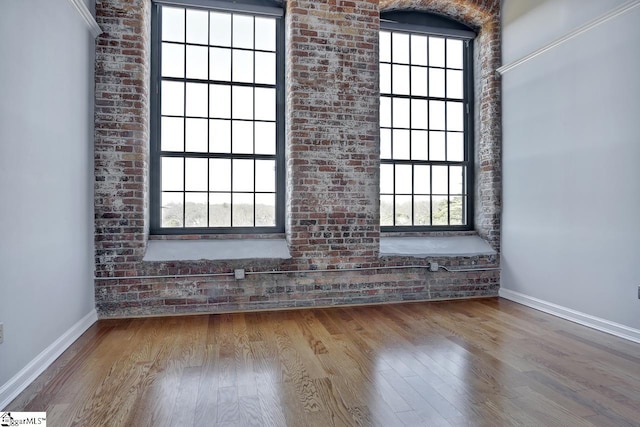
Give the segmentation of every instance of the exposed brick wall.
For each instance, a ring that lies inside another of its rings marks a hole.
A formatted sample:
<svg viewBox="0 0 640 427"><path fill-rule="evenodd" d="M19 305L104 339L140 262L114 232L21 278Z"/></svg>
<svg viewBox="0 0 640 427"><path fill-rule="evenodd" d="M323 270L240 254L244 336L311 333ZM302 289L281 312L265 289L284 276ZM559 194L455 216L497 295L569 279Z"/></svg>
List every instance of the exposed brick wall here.
<svg viewBox="0 0 640 427"><path fill-rule="evenodd" d="M449 257L433 259L379 257L379 212L378 49L379 9L408 8L444 13L480 30L476 45L476 122L477 190L476 231L499 250L500 178L500 92L495 70L500 64L499 1L384 1L370 0L336 1L290 0L286 3L287 103L287 217L286 236L293 259L284 261L270 260L167 262L142 262L148 236L149 61L150 0L96 0L97 20L105 32L97 40L96 67L96 303L102 317L389 302L496 295L499 285L499 272L433 273L423 268L385 269L390 266L428 265L429 260L448 266L498 265L498 257ZM289 271L283 274L250 275L240 282L227 275L200 277L164 277L189 274L228 274L238 267L250 271ZM335 270L365 267L364 271L304 272L300 270ZM189 239L213 238L209 236L185 236Z"/></svg>
<svg viewBox="0 0 640 427"><path fill-rule="evenodd" d="M144 254L148 230L148 196L149 98L149 68L150 1L142 0L96 0L96 19L103 31L96 41L95 160L95 212L96 276L121 276L135 274L136 266Z"/></svg>
<svg viewBox="0 0 640 427"><path fill-rule="evenodd" d="M287 109L288 237L292 256L322 268L332 265L346 268L367 265L378 255L379 223L379 165L378 72L377 47L379 16L377 0L320 2L312 0L289 0L287 6L287 90Z"/></svg>

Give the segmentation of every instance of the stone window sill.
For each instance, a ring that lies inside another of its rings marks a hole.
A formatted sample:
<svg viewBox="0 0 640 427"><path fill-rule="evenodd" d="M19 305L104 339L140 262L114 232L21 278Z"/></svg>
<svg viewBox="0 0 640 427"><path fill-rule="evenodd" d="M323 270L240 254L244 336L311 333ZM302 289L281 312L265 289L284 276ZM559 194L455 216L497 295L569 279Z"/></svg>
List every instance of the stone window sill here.
<svg viewBox="0 0 640 427"><path fill-rule="evenodd" d="M218 261L223 260L256 259L291 259L286 240L282 238L277 239L217 239L195 240L149 240L143 261L150 262L185 261L210 260Z"/></svg>
<svg viewBox="0 0 640 427"><path fill-rule="evenodd" d="M433 257L456 257L489 256L498 254L488 243L478 236L474 235L467 236L422 237L380 237L380 257L396 256L422 258Z"/></svg>

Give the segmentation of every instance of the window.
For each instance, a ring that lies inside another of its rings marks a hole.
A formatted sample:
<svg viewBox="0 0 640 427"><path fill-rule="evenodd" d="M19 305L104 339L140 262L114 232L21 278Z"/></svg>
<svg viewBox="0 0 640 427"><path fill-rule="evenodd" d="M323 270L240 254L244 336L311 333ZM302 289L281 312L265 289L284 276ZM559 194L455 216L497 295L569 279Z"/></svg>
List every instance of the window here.
<svg viewBox="0 0 640 427"><path fill-rule="evenodd" d="M180 1L173 0L169 2L154 2L152 20L151 196L150 200L151 232L164 234L195 233L249 233L282 232L284 228L284 167L283 140L284 88L282 8L265 1L227 2L204 0L187 2L198 6L181 7Z"/></svg>
<svg viewBox="0 0 640 427"><path fill-rule="evenodd" d="M415 12L393 12L381 15L380 48L380 143L381 160L380 181L380 210L382 231L461 230L472 229L472 191L473 186L472 147L472 42L473 32L463 25L442 17Z"/></svg>

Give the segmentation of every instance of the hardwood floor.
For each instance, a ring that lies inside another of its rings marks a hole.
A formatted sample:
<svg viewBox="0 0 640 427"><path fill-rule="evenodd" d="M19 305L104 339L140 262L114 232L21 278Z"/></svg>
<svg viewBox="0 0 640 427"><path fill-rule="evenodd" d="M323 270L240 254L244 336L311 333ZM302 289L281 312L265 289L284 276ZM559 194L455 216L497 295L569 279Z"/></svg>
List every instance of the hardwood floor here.
<svg viewBox="0 0 640 427"><path fill-rule="evenodd" d="M254 313L99 321L89 330L6 409L17 411L46 411L50 426L369 426L511 426L640 426L640 345L577 325L505 300L497 299Z"/></svg>

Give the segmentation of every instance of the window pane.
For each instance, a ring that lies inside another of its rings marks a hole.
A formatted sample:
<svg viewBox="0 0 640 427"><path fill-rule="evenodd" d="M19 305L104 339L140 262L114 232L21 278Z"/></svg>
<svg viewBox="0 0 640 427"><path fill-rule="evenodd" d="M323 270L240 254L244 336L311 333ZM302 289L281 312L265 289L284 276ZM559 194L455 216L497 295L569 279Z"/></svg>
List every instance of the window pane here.
<svg viewBox="0 0 640 427"><path fill-rule="evenodd" d="M231 95L229 86L219 85L210 85L210 117L221 118L230 118L231 104Z"/></svg>
<svg viewBox="0 0 640 427"><path fill-rule="evenodd" d="M394 195L384 195L380 197L380 226L394 226L393 217L393 211Z"/></svg>
<svg viewBox="0 0 640 427"><path fill-rule="evenodd" d="M432 188L433 194L439 194L446 195L448 192L448 166L432 166Z"/></svg>
<svg viewBox="0 0 640 427"><path fill-rule="evenodd" d="M381 159L392 159L391 150L391 130L387 129L381 129L380 133L381 143L381 150L380 148L381 154L380 153Z"/></svg>
<svg viewBox="0 0 640 427"><path fill-rule="evenodd" d="M209 185L210 191L231 191L231 159L210 159L209 162L210 166Z"/></svg>
<svg viewBox="0 0 640 427"><path fill-rule="evenodd" d="M381 97L380 102L380 125L383 127L391 127L391 98L387 97Z"/></svg>
<svg viewBox="0 0 640 427"><path fill-rule="evenodd" d="M204 44L208 44L208 12L201 10L187 9L186 15L187 21L187 26L186 39L187 43Z"/></svg>
<svg viewBox="0 0 640 427"><path fill-rule="evenodd" d="M164 77L173 77L180 78L184 77L184 60L185 58L184 45L181 45L169 43L162 43L162 58L161 75Z"/></svg>
<svg viewBox="0 0 640 427"><path fill-rule="evenodd" d="M463 42L460 40L451 39L447 39L447 67L452 68L456 68L463 69Z"/></svg>
<svg viewBox="0 0 640 427"><path fill-rule="evenodd" d="M428 196L414 196L414 225L421 226L426 226L431 224L430 215L430 204L431 198Z"/></svg>
<svg viewBox="0 0 640 427"><path fill-rule="evenodd" d="M180 116L184 114L184 84L179 82L162 81L162 86L161 115L173 115Z"/></svg>
<svg viewBox="0 0 640 427"><path fill-rule="evenodd" d="M397 160L410 160L410 130L393 130L393 158Z"/></svg>
<svg viewBox="0 0 640 427"><path fill-rule="evenodd" d="M441 101L429 101L429 129L438 130L445 130L445 102Z"/></svg>
<svg viewBox="0 0 640 427"><path fill-rule="evenodd" d="M208 136L207 119L186 119L186 151L191 152L207 152L208 148Z"/></svg>
<svg viewBox="0 0 640 427"><path fill-rule="evenodd" d="M276 192L276 164L275 160L256 160L255 165L255 192Z"/></svg>
<svg viewBox="0 0 640 427"><path fill-rule="evenodd" d="M392 88L393 94L408 95L410 94L409 66L403 65L395 65L395 63L392 67L392 77L393 83Z"/></svg>
<svg viewBox="0 0 640 427"><path fill-rule="evenodd" d="M397 33L393 32L392 35L392 57L394 63L402 63L409 64L409 35L402 33Z"/></svg>
<svg viewBox="0 0 640 427"><path fill-rule="evenodd" d="M447 70L447 92L446 96L449 98L463 99L463 72L458 70Z"/></svg>
<svg viewBox="0 0 640 427"><path fill-rule="evenodd" d="M464 161L464 135L461 133L449 132L447 135L447 161Z"/></svg>
<svg viewBox="0 0 640 427"><path fill-rule="evenodd" d="M252 83L254 79L253 78L254 67L253 62L253 51L233 50L233 63L232 67L233 71L232 73L233 81L239 82Z"/></svg>
<svg viewBox="0 0 640 427"><path fill-rule="evenodd" d="M253 154L253 122L245 121L233 121L232 130L232 153L249 154Z"/></svg>
<svg viewBox="0 0 640 427"><path fill-rule="evenodd" d="M234 14L233 17L233 38L232 43L233 47L252 49L254 47L253 42L254 36L253 17L244 15Z"/></svg>
<svg viewBox="0 0 640 427"><path fill-rule="evenodd" d="M412 225L412 196L396 196L395 199L395 226L408 226Z"/></svg>
<svg viewBox="0 0 640 427"><path fill-rule="evenodd" d="M414 129L428 129L428 101L419 99L411 99L411 127Z"/></svg>
<svg viewBox="0 0 640 427"><path fill-rule="evenodd" d="M207 117L208 113L207 85L198 83L187 83L186 86L187 93L186 94L186 116Z"/></svg>
<svg viewBox="0 0 640 427"><path fill-rule="evenodd" d="M430 194L430 166L424 165L415 165L414 168L414 194Z"/></svg>
<svg viewBox="0 0 640 427"><path fill-rule="evenodd" d="M429 68L429 96L434 97L445 97L445 70L440 69Z"/></svg>
<svg viewBox="0 0 640 427"><path fill-rule="evenodd" d="M415 65L427 65L427 36L417 35L413 34L415 35L411 35L411 63Z"/></svg>
<svg viewBox="0 0 640 427"><path fill-rule="evenodd" d="M412 194L412 165L405 165L395 164L395 194Z"/></svg>
<svg viewBox="0 0 640 427"><path fill-rule="evenodd" d="M163 157L161 159L161 191L184 191L184 169L183 158Z"/></svg>
<svg viewBox="0 0 640 427"><path fill-rule="evenodd" d="M249 13L205 11L201 8L183 8L161 5L162 31L160 43L162 58L159 69L162 78L159 101L160 136L159 147L166 156L160 158L160 189L162 202L171 201L171 207L162 206L161 226L184 227L237 227L274 226L276 222L277 181L276 160L278 130L276 97L277 71L277 19L272 17L255 17ZM212 153L237 158L210 158L200 153ZM254 158L254 154L269 156L274 158ZM167 156L177 151L182 157ZM185 81L171 81L167 79L185 79Z"/></svg>
<svg viewBox="0 0 640 427"><path fill-rule="evenodd" d="M254 160L244 159L234 159L232 163L233 169L232 177L233 175L232 187L233 191L246 191L250 192L254 191Z"/></svg>
<svg viewBox="0 0 640 427"><path fill-rule="evenodd" d="M207 193L187 193L185 196L185 227L207 227Z"/></svg>
<svg viewBox="0 0 640 427"><path fill-rule="evenodd" d="M410 103L410 99L397 98L393 98L393 127L409 128L410 124L409 107Z"/></svg>
<svg viewBox="0 0 640 427"><path fill-rule="evenodd" d="M271 88L255 88L255 120L267 120L276 121L276 90Z"/></svg>
<svg viewBox="0 0 640 427"><path fill-rule="evenodd" d="M275 85L276 81L276 53L271 53L255 52L255 82L261 84L268 84Z"/></svg>
<svg viewBox="0 0 640 427"><path fill-rule="evenodd" d="M183 227L183 193L169 193L163 192L161 205L162 227Z"/></svg>
<svg viewBox="0 0 640 427"><path fill-rule="evenodd" d="M211 193L209 196L209 227L231 227L231 193Z"/></svg>
<svg viewBox="0 0 640 427"><path fill-rule="evenodd" d="M467 186L466 166L459 166L451 162L464 162L466 148L464 102L466 92L463 67L463 41L418 33L410 34L405 32L380 31L379 45L380 61L379 67L380 109L380 159L386 162L380 164L380 222L382 226L416 226L459 225L467 221L461 215L468 215L465 210Z"/></svg>
<svg viewBox="0 0 640 427"><path fill-rule="evenodd" d="M187 158L185 161L185 191L206 191L208 182L208 163L207 159L201 158Z"/></svg>
<svg viewBox="0 0 640 427"><path fill-rule="evenodd" d="M381 31L379 37L379 51L380 61L385 62L391 62L391 34L385 31Z"/></svg>
<svg viewBox="0 0 640 427"><path fill-rule="evenodd" d="M465 193L463 190L464 177L463 173L465 169L461 166L450 166L449 170L450 174L449 189L449 193L453 195L461 195Z"/></svg>
<svg viewBox="0 0 640 427"><path fill-rule="evenodd" d="M433 67L445 67L445 41L443 38L433 37L429 37L429 65Z"/></svg>
<svg viewBox="0 0 640 427"><path fill-rule="evenodd" d="M184 151L184 119L180 118L162 117L161 122L161 150L166 151Z"/></svg>
<svg viewBox="0 0 640 427"><path fill-rule="evenodd" d="M232 117L236 119L253 119L253 87L246 87L234 86L232 89Z"/></svg>
<svg viewBox="0 0 640 427"><path fill-rule="evenodd" d="M227 13L210 12L210 44L217 46L231 46L231 15Z"/></svg>
<svg viewBox="0 0 640 427"><path fill-rule="evenodd" d="M162 9L162 40L167 41L184 42L185 32L185 13L184 9L164 6Z"/></svg>
<svg viewBox="0 0 640 427"><path fill-rule="evenodd" d="M380 192L384 194L393 194L394 190L394 178L393 165L389 164L381 164L380 171Z"/></svg>
<svg viewBox="0 0 640 427"><path fill-rule="evenodd" d="M427 87L428 82L427 73L427 68L421 67L411 67L411 94L415 96L428 96Z"/></svg>
<svg viewBox="0 0 640 427"><path fill-rule="evenodd" d="M210 120L209 139L210 137L210 152L219 153L231 153L231 122L227 120Z"/></svg>
<svg viewBox="0 0 640 427"><path fill-rule="evenodd" d="M212 80L227 81L231 80L231 49L215 48L210 48L210 71Z"/></svg>
<svg viewBox="0 0 640 427"><path fill-rule="evenodd" d="M255 194L256 205L255 207L256 215L255 221L257 226L275 226L276 210L276 195L273 193L269 194Z"/></svg>
<svg viewBox="0 0 640 427"><path fill-rule="evenodd" d="M261 50L274 51L276 50L276 20L272 18L267 18L255 17L255 49Z"/></svg>
<svg viewBox="0 0 640 427"><path fill-rule="evenodd" d="M236 227L243 226L251 227L254 226L254 207L253 202L254 194L233 193L232 196L233 211L232 209L232 226Z"/></svg>
<svg viewBox="0 0 640 427"><path fill-rule="evenodd" d="M387 94L391 92L391 64L380 64L380 92Z"/></svg>
<svg viewBox="0 0 640 427"><path fill-rule="evenodd" d="M411 131L411 160L428 160L428 131Z"/></svg>
<svg viewBox="0 0 640 427"><path fill-rule="evenodd" d="M457 196L455 197L451 197L450 204L450 225L465 225L465 218L464 213L466 201L466 197Z"/></svg>
<svg viewBox="0 0 640 427"><path fill-rule="evenodd" d="M449 212L448 201L447 196L443 197L433 196L433 225L448 225L448 216Z"/></svg>
<svg viewBox="0 0 640 427"><path fill-rule="evenodd" d="M208 48L199 46L187 46L187 78L200 79L208 79Z"/></svg>
<svg viewBox="0 0 640 427"><path fill-rule="evenodd" d="M275 123L255 122L255 154L276 154L276 127Z"/></svg>
<svg viewBox="0 0 640 427"><path fill-rule="evenodd" d="M463 104L460 102L447 102L447 129L453 131L464 131L464 123Z"/></svg>
<svg viewBox="0 0 640 427"><path fill-rule="evenodd" d="M445 155L445 136L444 132L429 132L429 159L432 161L442 161L446 160Z"/></svg>

